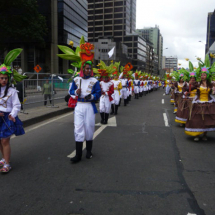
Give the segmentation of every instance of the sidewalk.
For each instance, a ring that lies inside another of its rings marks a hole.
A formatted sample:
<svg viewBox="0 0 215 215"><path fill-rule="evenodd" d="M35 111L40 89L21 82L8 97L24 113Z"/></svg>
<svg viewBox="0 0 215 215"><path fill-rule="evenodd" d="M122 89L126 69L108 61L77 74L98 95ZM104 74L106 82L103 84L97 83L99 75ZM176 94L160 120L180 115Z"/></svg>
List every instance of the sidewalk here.
<svg viewBox="0 0 215 215"><path fill-rule="evenodd" d="M59 104L55 105L59 107L44 106L28 109L25 112L27 113L19 113L18 115L20 119L25 127L48 119L65 113L71 112L74 110L70 108L69 109L65 102L61 102L63 103L57 103Z"/></svg>

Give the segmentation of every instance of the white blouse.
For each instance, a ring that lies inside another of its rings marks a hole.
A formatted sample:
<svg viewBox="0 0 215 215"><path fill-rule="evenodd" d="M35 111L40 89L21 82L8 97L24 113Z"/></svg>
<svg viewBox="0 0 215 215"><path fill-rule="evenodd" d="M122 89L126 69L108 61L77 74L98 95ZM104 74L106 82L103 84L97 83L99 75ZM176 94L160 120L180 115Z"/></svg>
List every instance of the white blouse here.
<svg viewBox="0 0 215 215"><path fill-rule="evenodd" d="M5 85L5 87L1 87L0 98L0 112L9 112L12 117L16 117L21 108L21 105L18 96L17 90L11 87L8 90L8 91L7 95L3 98L6 87Z"/></svg>

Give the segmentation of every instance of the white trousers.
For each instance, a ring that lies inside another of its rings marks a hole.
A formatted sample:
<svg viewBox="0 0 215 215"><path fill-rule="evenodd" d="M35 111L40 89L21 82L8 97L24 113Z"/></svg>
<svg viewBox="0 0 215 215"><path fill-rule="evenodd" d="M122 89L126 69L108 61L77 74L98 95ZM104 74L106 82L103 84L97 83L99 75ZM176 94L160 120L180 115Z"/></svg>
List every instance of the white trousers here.
<svg viewBox="0 0 215 215"><path fill-rule="evenodd" d="M123 99L127 99L128 96L126 87L123 87L121 92L122 96Z"/></svg>
<svg viewBox="0 0 215 215"><path fill-rule="evenodd" d="M143 87L141 86L139 90L141 91L139 91L140 93L143 92Z"/></svg>
<svg viewBox="0 0 215 215"><path fill-rule="evenodd" d="M74 124L75 130L74 128L75 140L77 142L82 142L86 140L88 141L93 140L93 138L95 127L95 114L91 103L84 103L78 102L74 112Z"/></svg>
<svg viewBox="0 0 215 215"><path fill-rule="evenodd" d="M169 93L171 89L172 88L168 85L166 85L166 90L165 88L166 94L170 94Z"/></svg>
<svg viewBox="0 0 215 215"><path fill-rule="evenodd" d="M110 97L106 95L102 95L100 98L100 106L99 104L100 109L100 113L108 113L109 115L111 107L111 103L109 98Z"/></svg>
<svg viewBox="0 0 215 215"><path fill-rule="evenodd" d="M139 87L138 86L134 86L134 93L137 94L139 93Z"/></svg>
<svg viewBox="0 0 215 215"><path fill-rule="evenodd" d="M112 94L112 96L113 100L112 100L111 104L119 105L120 100L121 96L119 94L120 91L116 90L114 90L114 94Z"/></svg>
<svg viewBox="0 0 215 215"><path fill-rule="evenodd" d="M132 95L132 87L130 87L129 95Z"/></svg>

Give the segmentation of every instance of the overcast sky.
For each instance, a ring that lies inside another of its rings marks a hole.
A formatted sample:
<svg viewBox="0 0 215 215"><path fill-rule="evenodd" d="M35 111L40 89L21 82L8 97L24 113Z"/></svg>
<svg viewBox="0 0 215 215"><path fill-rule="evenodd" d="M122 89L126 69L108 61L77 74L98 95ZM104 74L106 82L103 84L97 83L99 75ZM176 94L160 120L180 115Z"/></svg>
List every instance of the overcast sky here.
<svg viewBox="0 0 215 215"><path fill-rule="evenodd" d="M136 27L138 28L159 26L164 42L163 48L169 48L163 51L163 56L173 56L177 55L179 60L183 67L187 68L189 63L183 59L188 58L197 66L197 61L195 57L196 56L200 57L204 60L206 39L207 21L208 12L213 12L215 7L215 0L203 0L199 1L195 0L151 0L147 1L143 0L137 0L137 22ZM203 43L197 42L202 41Z"/></svg>

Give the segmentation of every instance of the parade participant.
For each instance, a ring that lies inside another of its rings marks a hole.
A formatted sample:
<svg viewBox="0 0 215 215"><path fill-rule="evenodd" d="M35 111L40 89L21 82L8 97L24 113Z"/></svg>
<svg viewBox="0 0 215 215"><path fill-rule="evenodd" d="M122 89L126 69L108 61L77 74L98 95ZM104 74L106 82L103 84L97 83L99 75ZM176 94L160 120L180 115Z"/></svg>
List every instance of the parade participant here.
<svg viewBox="0 0 215 215"><path fill-rule="evenodd" d="M121 77L120 80L122 83L122 89L121 91L122 97L124 100L124 106L128 105L127 104L128 92L127 94L128 86L128 81L126 77L128 72L134 67L129 63L125 65L125 67L122 66L121 69L122 74L121 72L122 79Z"/></svg>
<svg viewBox="0 0 215 215"><path fill-rule="evenodd" d="M135 74L135 80L133 81L134 87L134 89L135 99L139 99L140 84L140 82L139 78L140 72L136 71Z"/></svg>
<svg viewBox="0 0 215 215"><path fill-rule="evenodd" d="M139 96L142 97L143 95L143 84L144 86L143 80L143 76L142 75L144 74L141 74L139 79L140 81L140 89Z"/></svg>
<svg viewBox="0 0 215 215"><path fill-rule="evenodd" d="M128 90L129 93L128 100L131 101L131 98L133 90L133 78L132 73L134 72L130 71L128 74L128 83L129 87L128 85L129 92Z"/></svg>
<svg viewBox="0 0 215 215"><path fill-rule="evenodd" d="M147 73L144 73L144 84L143 89L145 96L147 95L148 91L147 81L148 75Z"/></svg>
<svg viewBox="0 0 215 215"><path fill-rule="evenodd" d="M110 77L115 70L112 63L110 66L106 66L106 65L101 59L99 65L100 69L93 69L94 75L96 72L98 76L101 77L100 88L101 86L101 94L99 106L101 118L101 124L107 124L111 107L111 103L113 100L112 96L114 93L114 85L112 81L111 82Z"/></svg>
<svg viewBox="0 0 215 215"><path fill-rule="evenodd" d="M211 131L215 131L215 102L211 94L213 90L211 83L211 79L212 73L211 71L215 71L215 69L214 65L209 69L210 64L209 57L207 54L203 66L201 61L200 65L204 67L198 68L200 69L201 79L199 87L197 89L197 95L192 102L193 104L190 117L187 120L185 127L185 133L188 135L195 137L193 141L199 141L201 133L203 136L202 140L206 141L207 139L207 132Z"/></svg>
<svg viewBox="0 0 215 215"><path fill-rule="evenodd" d="M180 123L180 125L181 127L186 124L187 119L189 116L190 110L192 103L192 102L196 95L197 91L198 84L196 81L196 73L192 70L190 68L190 72L191 71L189 75L189 85L187 84L185 84L182 90L183 97L181 103L178 104L178 110L176 116L175 122ZM188 70L187 73L189 73Z"/></svg>
<svg viewBox="0 0 215 215"><path fill-rule="evenodd" d="M173 84L171 88L174 90L174 101L175 99L174 108L174 112L172 113L177 113L178 104L181 102L182 96L182 88L185 86L186 82L184 80L184 75L182 71L178 72L180 71L174 71L172 75L175 79L176 80L174 84Z"/></svg>
<svg viewBox="0 0 215 215"><path fill-rule="evenodd" d="M111 107L112 112L110 113L113 114L117 115L118 113L118 109L120 101L120 97L121 93L120 92L122 88L122 84L120 80L119 79L119 72L118 74L120 62L119 63L115 62L114 66L115 70L114 74L113 72L114 80L113 78L112 82L114 85L114 94L112 95L113 99Z"/></svg>
<svg viewBox="0 0 215 215"><path fill-rule="evenodd" d="M88 43L83 43L81 38L80 52L81 62L81 68L79 77L74 78L72 85L70 89L70 95L74 95L78 97L77 104L74 111L74 130L76 145L76 156L70 159L74 163L81 161L82 155L83 142L86 140L86 151L87 149L86 158L88 159L92 158L92 154L93 136L95 128L95 115L97 111L95 104L95 102L100 98L101 94L101 90L100 85L97 79L93 77L93 71L92 67L94 55L95 54L91 51L95 48L92 44ZM71 53L71 59L73 59L73 55ZM67 54L67 59L69 59L68 56ZM62 58L65 57L61 55Z"/></svg>
<svg viewBox="0 0 215 215"><path fill-rule="evenodd" d="M166 86L165 90L165 94L168 95L169 95L171 89L170 85L170 81L171 77L169 73L167 73L165 79L166 79L165 82L165 86Z"/></svg>
<svg viewBox="0 0 215 215"><path fill-rule="evenodd" d="M28 76L23 76L16 71L15 70L11 71L11 67L10 66L13 61L18 57L22 50L23 49L15 49L10 51L5 58L4 63L0 67L0 131L1 129L0 136L0 150L2 154L2 158L0 161L0 168L1 166L0 172L5 173L9 172L11 169L10 161L11 153L10 139L13 134L17 136L22 135L25 133L20 120L17 116L20 110L21 106L18 96L17 90L11 86L12 82L12 78L15 81L21 81Z"/></svg>

